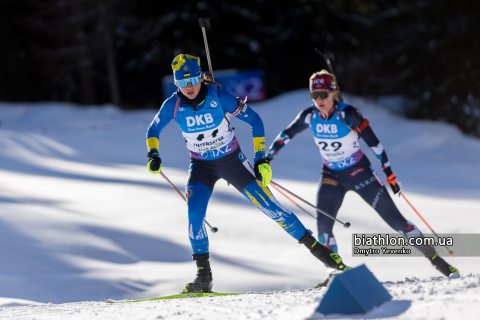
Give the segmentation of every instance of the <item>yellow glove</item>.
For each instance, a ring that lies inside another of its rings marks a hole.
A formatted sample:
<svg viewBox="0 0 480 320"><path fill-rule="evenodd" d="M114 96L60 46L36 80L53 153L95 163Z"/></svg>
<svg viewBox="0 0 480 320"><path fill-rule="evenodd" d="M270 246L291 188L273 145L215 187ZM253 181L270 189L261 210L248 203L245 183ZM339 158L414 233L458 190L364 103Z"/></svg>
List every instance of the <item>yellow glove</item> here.
<svg viewBox="0 0 480 320"><path fill-rule="evenodd" d="M264 186L268 186L272 177L272 171L270 166L266 160L262 159L262 160L257 161L254 166L254 168L255 174L257 179L261 179Z"/></svg>

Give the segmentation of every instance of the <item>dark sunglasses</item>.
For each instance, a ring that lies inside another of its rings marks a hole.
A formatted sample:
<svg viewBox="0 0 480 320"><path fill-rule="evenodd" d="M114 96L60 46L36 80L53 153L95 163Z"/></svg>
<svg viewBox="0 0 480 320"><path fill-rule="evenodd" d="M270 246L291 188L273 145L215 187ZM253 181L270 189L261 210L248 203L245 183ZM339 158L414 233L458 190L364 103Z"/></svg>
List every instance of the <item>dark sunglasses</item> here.
<svg viewBox="0 0 480 320"><path fill-rule="evenodd" d="M322 100L327 98L329 94L329 92L325 92L321 91L323 92L310 92L310 95L313 100L316 100L319 96Z"/></svg>

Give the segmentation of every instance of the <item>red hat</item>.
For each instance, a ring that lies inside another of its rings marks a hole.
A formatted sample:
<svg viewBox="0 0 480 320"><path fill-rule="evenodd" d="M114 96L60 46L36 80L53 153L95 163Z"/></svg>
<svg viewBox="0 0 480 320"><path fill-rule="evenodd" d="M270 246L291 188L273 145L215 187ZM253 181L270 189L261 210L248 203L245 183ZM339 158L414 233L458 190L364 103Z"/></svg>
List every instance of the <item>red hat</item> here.
<svg viewBox="0 0 480 320"><path fill-rule="evenodd" d="M316 75L313 79L311 78L309 82L310 82L309 87L311 92L312 91L316 89L325 89L331 91L335 89L335 86L334 81L332 76L324 74L320 75Z"/></svg>

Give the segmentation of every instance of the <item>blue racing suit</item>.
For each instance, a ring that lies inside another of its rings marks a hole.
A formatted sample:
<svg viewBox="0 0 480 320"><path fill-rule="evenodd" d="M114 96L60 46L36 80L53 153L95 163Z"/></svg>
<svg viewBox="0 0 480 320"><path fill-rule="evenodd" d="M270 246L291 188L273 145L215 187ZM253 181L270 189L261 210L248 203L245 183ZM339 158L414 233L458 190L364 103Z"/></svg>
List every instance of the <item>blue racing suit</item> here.
<svg viewBox="0 0 480 320"><path fill-rule="evenodd" d="M182 131L187 147L190 152L191 160L186 187L186 194L189 221L188 232L192 248L194 254L204 254L209 252L209 243L207 234L204 224L208 202L217 181L222 178L230 183L269 217L275 221L296 240L300 240L307 231L295 214L279 204L273 196L269 189L258 182L249 162L241 150L230 124L231 115L251 125L255 150L254 161L265 159L265 140L263 123L255 111L232 95L218 88L214 84L202 84L202 90L206 90L205 99L196 105L189 104L178 91L165 101L149 127L147 133L147 146L149 151L159 151L159 139L161 131L171 120L175 120Z"/></svg>

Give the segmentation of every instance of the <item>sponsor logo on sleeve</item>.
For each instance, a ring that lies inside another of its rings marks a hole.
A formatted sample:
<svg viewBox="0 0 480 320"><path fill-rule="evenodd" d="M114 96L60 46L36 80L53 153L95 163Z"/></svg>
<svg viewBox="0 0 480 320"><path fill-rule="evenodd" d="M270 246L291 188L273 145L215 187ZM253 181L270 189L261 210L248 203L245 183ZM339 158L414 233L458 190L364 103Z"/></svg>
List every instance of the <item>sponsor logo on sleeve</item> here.
<svg viewBox="0 0 480 320"><path fill-rule="evenodd" d="M217 105L216 101L212 101L211 100L210 105L212 108L216 108L217 106Z"/></svg>

